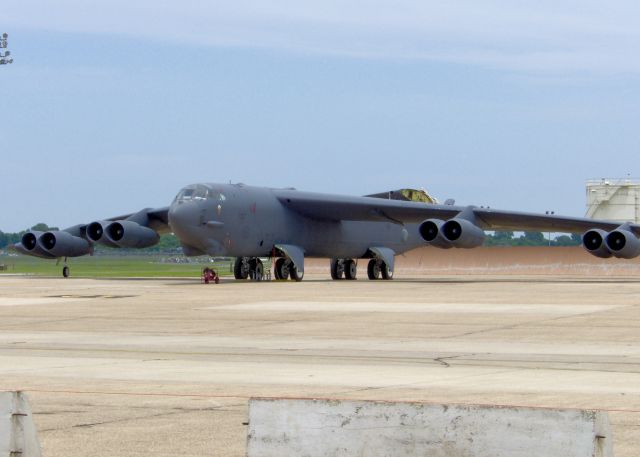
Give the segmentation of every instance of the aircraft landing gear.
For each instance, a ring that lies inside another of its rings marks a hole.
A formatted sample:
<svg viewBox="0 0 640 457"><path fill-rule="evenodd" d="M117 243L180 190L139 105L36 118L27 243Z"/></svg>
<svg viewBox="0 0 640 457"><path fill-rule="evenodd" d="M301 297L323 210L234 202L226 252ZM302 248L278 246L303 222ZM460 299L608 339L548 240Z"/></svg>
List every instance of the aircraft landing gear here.
<svg viewBox="0 0 640 457"><path fill-rule="evenodd" d="M264 276L264 266L261 260L256 257L237 257L234 266L234 275L235 279L244 280L249 279L257 281L261 281Z"/></svg>
<svg viewBox="0 0 640 457"><path fill-rule="evenodd" d="M344 275L344 259L331 259L330 264L330 268L331 278L334 280L338 280L343 279Z"/></svg>
<svg viewBox="0 0 640 457"><path fill-rule="evenodd" d="M283 257L276 259L274 269L275 280L286 280L290 279L298 282L302 281L304 276L304 272L299 271L295 264L291 260L287 258Z"/></svg>
<svg viewBox="0 0 640 457"><path fill-rule="evenodd" d="M377 279L391 280L393 277L393 271L391 271L386 263L380 259L373 258L369 261L367 271L369 280L379 280Z"/></svg>
<svg viewBox="0 0 640 457"><path fill-rule="evenodd" d="M351 280L355 280L357 275L357 262L352 259L347 259L333 258L330 263L330 270L332 279L336 280L343 279Z"/></svg>
<svg viewBox="0 0 640 457"><path fill-rule="evenodd" d="M289 269L289 275L291 279L297 281L295 282L299 282L302 281L304 274L305 273L298 270L298 269L293 262L290 262Z"/></svg>
<svg viewBox="0 0 640 457"><path fill-rule="evenodd" d="M264 267L261 260L258 258L254 258L249 261L249 277L251 280L260 281L263 279L264 273Z"/></svg>
<svg viewBox="0 0 640 457"><path fill-rule="evenodd" d="M276 280L287 280L289 279L291 260L284 258L278 258L275 262L274 272Z"/></svg>
<svg viewBox="0 0 640 457"><path fill-rule="evenodd" d="M68 278L70 275L70 269L68 265L67 264L67 258L65 257L62 271L62 275L64 278ZM57 265L59 265L61 259L59 257L56 264Z"/></svg>
<svg viewBox="0 0 640 457"><path fill-rule="evenodd" d="M246 280L249 276L249 257L237 257L235 261L234 268L234 275L235 279Z"/></svg>

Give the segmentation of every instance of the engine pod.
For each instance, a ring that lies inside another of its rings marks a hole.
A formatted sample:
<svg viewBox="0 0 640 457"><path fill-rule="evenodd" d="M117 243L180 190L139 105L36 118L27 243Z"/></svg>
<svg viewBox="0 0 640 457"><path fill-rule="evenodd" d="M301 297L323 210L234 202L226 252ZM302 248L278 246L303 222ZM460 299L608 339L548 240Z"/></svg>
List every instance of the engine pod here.
<svg viewBox="0 0 640 457"><path fill-rule="evenodd" d="M47 259L51 259L55 258L55 256L46 251L39 243L39 237L44 233L39 231L30 231L22 235L21 242L14 245L15 249L19 252L24 254Z"/></svg>
<svg viewBox="0 0 640 457"><path fill-rule="evenodd" d="M586 251L595 256L601 258L609 258L613 256L612 252L608 248L605 242L605 238L609 235L606 231L599 229L593 229L584 233L582 237L582 242Z"/></svg>
<svg viewBox="0 0 640 457"><path fill-rule="evenodd" d="M440 230L444 239L451 243L454 247L461 248L473 248L481 246L484 242L486 235L482 229L466 219L459 218L455 218L447 221L443 224Z"/></svg>
<svg viewBox="0 0 640 457"><path fill-rule="evenodd" d="M98 243L111 247L118 248L119 246L108 239L108 237L104 235L105 227L112 223L109 221L96 221L87 225L86 230L86 236L91 242Z"/></svg>
<svg viewBox="0 0 640 457"><path fill-rule="evenodd" d="M124 220L109 223L105 228L104 234L109 241L120 247L133 248L143 248L152 246L158 243L159 239L159 234L152 229L141 225L132 221Z"/></svg>
<svg viewBox="0 0 640 457"><path fill-rule="evenodd" d="M51 232L45 232L39 237L38 242L46 252L55 257L76 257L85 255L89 253L91 249L89 242L83 238L71 235L70 233L63 231L53 231Z"/></svg>
<svg viewBox="0 0 640 457"><path fill-rule="evenodd" d="M440 248L447 249L454 247L450 242L443 238L441 231L441 228L444 223L444 220L434 219L429 219L422 222L418 228L421 238L430 245Z"/></svg>
<svg viewBox="0 0 640 457"><path fill-rule="evenodd" d="M620 228L611 232L606 236L605 241L607 247L615 257L629 259L637 257L640 253L640 240L631 232L625 229L620 229Z"/></svg>

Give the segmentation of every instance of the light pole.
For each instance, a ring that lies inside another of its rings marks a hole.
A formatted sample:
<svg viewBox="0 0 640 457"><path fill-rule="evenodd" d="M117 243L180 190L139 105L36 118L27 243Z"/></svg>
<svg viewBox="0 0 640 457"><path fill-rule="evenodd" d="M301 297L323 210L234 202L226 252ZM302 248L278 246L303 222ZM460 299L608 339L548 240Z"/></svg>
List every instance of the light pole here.
<svg viewBox="0 0 640 457"><path fill-rule="evenodd" d="M551 232L548 232L548 245L551 246ZM556 213L553 211L549 211L549 210L544 213L547 215L553 215Z"/></svg>
<svg viewBox="0 0 640 457"><path fill-rule="evenodd" d="M11 54L9 50L4 52L0 52L0 65L4 65L13 63L13 58L10 57ZM7 47L8 35L7 33L3 33L0 39L0 49L6 49Z"/></svg>

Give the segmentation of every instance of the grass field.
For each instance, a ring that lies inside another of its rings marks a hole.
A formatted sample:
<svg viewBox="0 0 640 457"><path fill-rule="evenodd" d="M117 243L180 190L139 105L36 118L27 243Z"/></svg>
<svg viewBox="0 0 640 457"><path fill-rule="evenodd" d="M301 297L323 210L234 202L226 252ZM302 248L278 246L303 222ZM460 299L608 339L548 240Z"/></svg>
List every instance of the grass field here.
<svg viewBox="0 0 640 457"><path fill-rule="evenodd" d="M231 274L230 261L210 263L205 259L197 263L161 263L161 259L169 257L166 255L121 255L117 256L107 255L86 256L69 260L68 264L71 270L71 276L78 277L200 277L202 269L206 266L212 267L222 276ZM46 276L61 276L63 264L56 265L56 261L42 259L20 255L16 257L0 256L0 265L4 265L6 269L0 270L0 274L28 274Z"/></svg>

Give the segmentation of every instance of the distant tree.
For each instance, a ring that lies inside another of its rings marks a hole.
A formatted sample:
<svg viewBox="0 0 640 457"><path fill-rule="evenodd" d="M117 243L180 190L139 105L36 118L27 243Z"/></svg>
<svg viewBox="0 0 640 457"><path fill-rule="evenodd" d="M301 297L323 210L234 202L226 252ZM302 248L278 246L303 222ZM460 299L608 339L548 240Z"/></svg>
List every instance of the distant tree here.
<svg viewBox="0 0 640 457"><path fill-rule="evenodd" d="M37 231L44 231L42 232L59 230L59 228L57 227L50 227L45 223L41 222L33 226L30 230Z"/></svg>
<svg viewBox="0 0 640 457"><path fill-rule="evenodd" d="M9 238L8 234L3 233L5 232L0 231L0 249L2 249L6 247L9 243Z"/></svg>
<svg viewBox="0 0 640 457"><path fill-rule="evenodd" d="M573 241L570 236L566 235L561 235L557 237L556 237L552 244L555 246L571 246L573 245Z"/></svg>
<svg viewBox="0 0 640 457"><path fill-rule="evenodd" d="M547 245L550 243L545 238L544 234L541 232L525 232L518 240L518 245L523 246L540 246Z"/></svg>
<svg viewBox="0 0 640 457"><path fill-rule="evenodd" d="M164 252L175 251L181 249L179 241L175 235L171 234L165 234L160 237L159 243L151 248L151 249Z"/></svg>
<svg viewBox="0 0 640 457"><path fill-rule="evenodd" d="M488 235L485 241L485 246L510 246L514 244L514 233L510 231L497 231L492 235Z"/></svg>

